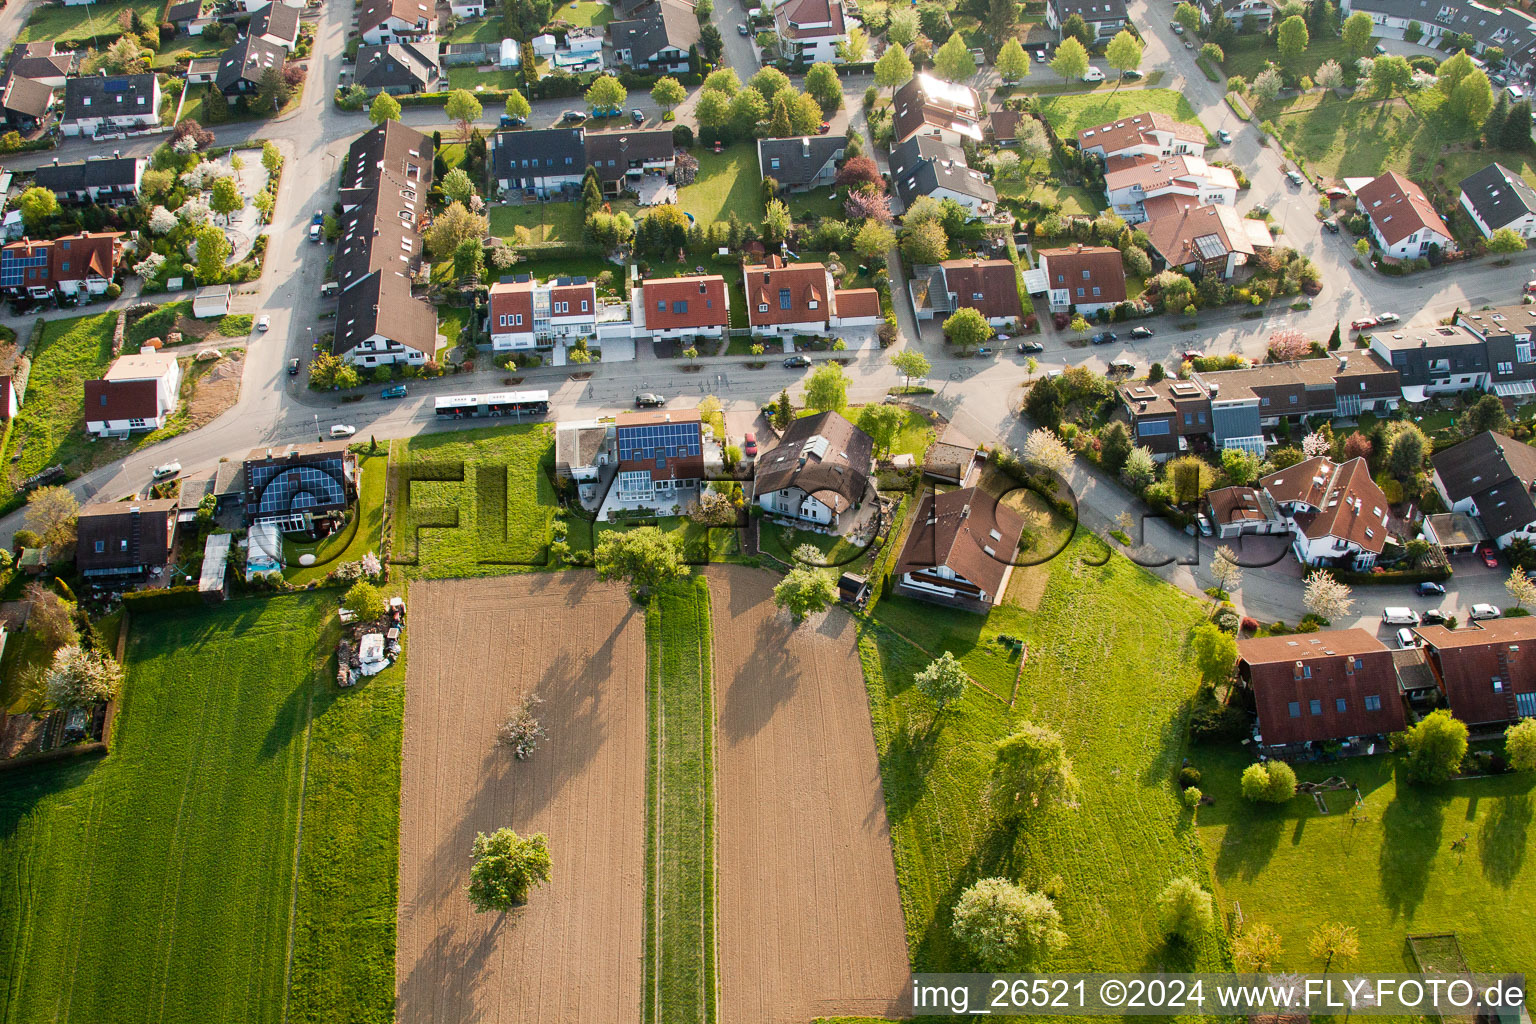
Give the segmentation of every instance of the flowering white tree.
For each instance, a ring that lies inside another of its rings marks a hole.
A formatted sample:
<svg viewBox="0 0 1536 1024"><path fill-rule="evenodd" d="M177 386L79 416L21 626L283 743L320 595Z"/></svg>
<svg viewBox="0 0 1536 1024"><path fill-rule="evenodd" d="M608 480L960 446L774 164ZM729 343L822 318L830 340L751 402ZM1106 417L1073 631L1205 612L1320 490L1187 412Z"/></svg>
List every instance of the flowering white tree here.
<svg viewBox="0 0 1536 1024"><path fill-rule="evenodd" d="M1357 78L1363 81L1369 80L1374 63L1374 57L1361 57L1356 62Z"/></svg>
<svg viewBox="0 0 1536 1024"><path fill-rule="evenodd" d="M188 199L176 212L177 216L185 223L191 225L199 225L208 221L213 216L210 206L202 197L198 196Z"/></svg>
<svg viewBox="0 0 1536 1024"><path fill-rule="evenodd" d="M1311 457L1327 455L1331 452L1331 446L1327 438L1322 433L1314 432L1306 435L1302 440L1301 449L1304 455Z"/></svg>
<svg viewBox="0 0 1536 1024"><path fill-rule="evenodd" d="M1436 86L1439 77L1431 73L1421 70L1415 70L1410 80L1410 90L1417 91Z"/></svg>
<svg viewBox="0 0 1536 1024"><path fill-rule="evenodd" d="M1253 94L1265 102L1272 101L1278 93L1283 84L1282 76L1279 70L1271 66L1256 76L1250 87Z"/></svg>
<svg viewBox="0 0 1536 1024"><path fill-rule="evenodd" d="M1353 604L1350 588L1324 570L1315 570L1304 579L1304 604L1308 611L1322 619L1331 620L1347 615Z"/></svg>
<svg viewBox="0 0 1536 1024"><path fill-rule="evenodd" d="M189 155L197 149L197 140L190 134L182 137L176 140L172 143L172 147L175 152L181 155Z"/></svg>
<svg viewBox="0 0 1536 1024"><path fill-rule="evenodd" d="M204 163L197 163L179 176L179 182L182 187L190 191L201 190L205 185L209 177L217 174L219 170L215 165Z"/></svg>
<svg viewBox="0 0 1536 1024"><path fill-rule="evenodd" d="M1074 458L1069 448L1053 430L1042 426L1031 432L1025 441L1022 451L1024 459L1028 462L1036 464L1048 470L1064 475L1070 467Z"/></svg>
<svg viewBox="0 0 1536 1024"><path fill-rule="evenodd" d="M1536 581L1531 578L1522 567L1514 567L1506 584L1506 589L1518 608L1525 604L1536 604Z"/></svg>
<svg viewBox="0 0 1536 1024"><path fill-rule="evenodd" d="M1211 567L1212 575L1221 589L1229 593L1240 585L1242 572L1235 555L1229 548L1222 546L1216 550Z"/></svg>
<svg viewBox="0 0 1536 1024"><path fill-rule="evenodd" d="M157 205L152 209L148 220L150 231L157 235L164 235L175 229L178 223L176 214L162 206Z"/></svg>
<svg viewBox="0 0 1536 1024"><path fill-rule="evenodd" d="M1343 71L1338 61L1330 59L1320 65L1314 75L1314 80L1317 85L1324 88L1335 88L1343 82Z"/></svg>
<svg viewBox="0 0 1536 1024"><path fill-rule="evenodd" d="M1271 334L1269 340L1269 353L1278 361L1289 361L1303 358L1309 353L1311 343L1304 332L1294 329L1284 329Z"/></svg>
<svg viewBox="0 0 1536 1024"><path fill-rule="evenodd" d="M145 259L134 265L132 269L134 274L147 281L155 277L165 265L167 259L164 255L152 252Z"/></svg>

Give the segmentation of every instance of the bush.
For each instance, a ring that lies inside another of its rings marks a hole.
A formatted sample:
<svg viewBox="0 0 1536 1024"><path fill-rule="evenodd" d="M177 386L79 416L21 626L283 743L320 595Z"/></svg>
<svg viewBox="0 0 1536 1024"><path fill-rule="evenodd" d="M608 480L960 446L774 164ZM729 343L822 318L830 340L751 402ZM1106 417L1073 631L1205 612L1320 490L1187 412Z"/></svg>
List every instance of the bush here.
<svg viewBox="0 0 1536 1024"><path fill-rule="evenodd" d="M679 124L672 128L674 146L683 149L691 149L695 140L694 132L691 126L684 124Z"/></svg>
<svg viewBox="0 0 1536 1024"><path fill-rule="evenodd" d="M1192 766L1185 766L1179 771L1178 780L1180 787L1185 789L1200 784L1202 777L1200 771Z"/></svg>
<svg viewBox="0 0 1536 1024"><path fill-rule="evenodd" d="M1293 769L1283 761L1273 760L1266 762L1256 762L1244 770L1241 779L1241 790L1244 797L1251 801L1281 804L1287 802L1295 795L1296 777Z"/></svg>
<svg viewBox="0 0 1536 1024"><path fill-rule="evenodd" d="M1198 787L1191 786L1183 790L1182 795L1182 802L1186 808L1193 809L1197 807L1203 795L1201 791Z"/></svg>

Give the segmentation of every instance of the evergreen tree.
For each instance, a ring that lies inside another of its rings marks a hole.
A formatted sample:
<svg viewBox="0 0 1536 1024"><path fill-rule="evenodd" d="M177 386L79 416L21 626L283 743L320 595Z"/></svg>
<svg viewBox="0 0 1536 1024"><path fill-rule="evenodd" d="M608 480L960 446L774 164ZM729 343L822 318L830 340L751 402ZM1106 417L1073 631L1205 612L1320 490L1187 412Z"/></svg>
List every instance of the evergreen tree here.
<svg viewBox="0 0 1536 1024"><path fill-rule="evenodd" d="M1531 133L1532 121L1532 108L1530 100L1523 100L1510 106L1500 134L1501 147L1515 152L1531 152L1534 147ZM1507 94L1501 92L1501 98Z"/></svg>
<svg viewBox="0 0 1536 1024"><path fill-rule="evenodd" d="M1335 351L1339 349L1342 343L1341 334L1341 327L1337 321L1329 339L1328 346L1329 351Z"/></svg>
<svg viewBox="0 0 1536 1024"><path fill-rule="evenodd" d="M1483 136L1487 145L1496 148L1501 148L1503 140L1503 134L1508 121L1511 108L1506 91L1500 90L1495 105L1483 125Z"/></svg>

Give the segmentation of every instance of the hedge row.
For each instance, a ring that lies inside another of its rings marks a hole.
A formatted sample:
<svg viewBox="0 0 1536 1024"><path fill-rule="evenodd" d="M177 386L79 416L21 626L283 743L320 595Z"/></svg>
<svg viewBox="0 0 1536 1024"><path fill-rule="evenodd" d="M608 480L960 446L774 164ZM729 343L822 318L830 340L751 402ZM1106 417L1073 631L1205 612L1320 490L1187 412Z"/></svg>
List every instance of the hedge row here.
<svg viewBox="0 0 1536 1024"><path fill-rule="evenodd" d="M1333 573L1339 581L1355 585L1378 585L1429 582L1440 582L1449 578L1452 574L1449 567L1436 567L1429 569L1387 571L1379 573L1334 570Z"/></svg>
<svg viewBox="0 0 1536 1024"><path fill-rule="evenodd" d="M197 586L187 585L160 589L125 592L122 597L124 605L134 613L139 613L148 611L202 606L204 602Z"/></svg>

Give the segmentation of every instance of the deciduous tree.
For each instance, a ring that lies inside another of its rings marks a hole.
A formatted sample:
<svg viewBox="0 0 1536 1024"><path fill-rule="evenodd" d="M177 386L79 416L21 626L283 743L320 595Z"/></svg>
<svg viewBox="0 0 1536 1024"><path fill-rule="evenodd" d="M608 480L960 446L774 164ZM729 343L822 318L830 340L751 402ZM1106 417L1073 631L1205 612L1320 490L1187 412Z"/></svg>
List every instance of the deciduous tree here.
<svg viewBox="0 0 1536 1024"><path fill-rule="evenodd" d="M942 655L931 662L914 676L914 683L919 691L933 703L941 715L952 705L964 696L969 679L960 663L947 649Z"/></svg>
<svg viewBox="0 0 1536 1024"><path fill-rule="evenodd" d="M824 114L830 114L838 109L842 102L842 84L833 65L826 62L818 62L812 66L806 74L804 84L805 92L816 100Z"/></svg>
<svg viewBox="0 0 1536 1024"><path fill-rule="evenodd" d="M1413 781L1429 784L1438 784L1448 781L1457 770L1467 750L1468 732L1466 725L1452 716L1449 710L1442 708L1430 713L1409 729L1407 735L1408 762L1407 773Z"/></svg>
<svg viewBox="0 0 1536 1024"><path fill-rule="evenodd" d="M838 362L821 362L807 380L805 391L805 403L807 407L820 411L837 411L847 405L847 389L850 381L842 366Z"/></svg>
<svg viewBox="0 0 1536 1024"><path fill-rule="evenodd" d="M1267 973L1277 965L1282 947L1280 936L1271 926L1261 923L1249 925L1233 939L1233 950L1235 965L1240 973Z"/></svg>
<svg viewBox="0 0 1536 1024"><path fill-rule="evenodd" d="M891 356L891 364L903 375L904 387L910 387L913 378L924 378L931 370L931 363L923 353L914 349L904 349Z"/></svg>
<svg viewBox="0 0 1536 1024"><path fill-rule="evenodd" d="M789 612L796 624L800 623L809 615L824 611L836 600L837 588L833 575L824 569L796 566L774 587L773 598L775 605Z"/></svg>
<svg viewBox="0 0 1536 1024"><path fill-rule="evenodd" d="M879 403L865 406L860 412L858 425L874 442L876 452L888 454L905 421L906 415L900 408L889 404Z"/></svg>
<svg viewBox="0 0 1536 1024"><path fill-rule="evenodd" d="M29 529L38 535L42 546L52 558L72 552L76 542L76 531L79 504L76 498L66 487L54 485L37 488L29 494L25 519Z"/></svg>
<svg viewBox="0 0 1536 1024"><path fill-rule="evenodd" d="M1371 39L1374 26L1371 16L1362 10L1351 14L1343 23L1341 35L1346 48L1353 57L1361 57L1371 49Z"/></svg>
<svg viewBox="0 0 1536 1024"><path fill-rule="evenodd" d="M1072 452L1052 428L1042 426L1037 428L1028 435L1022 448L1022 455L1026 462L1037 465L1046 470L1063 475L1070 469L1073 459Z"/></svg>
<svg viewBox="0 0 1536 1024"><path fill-rule="evenodd" d="M605 580L624 580L642 596L665 581L687 576L691 570L682 560L681 543L679 539L654 527L642 527L627 531L613 531L603 534L596 549L594 561L599 577Z"/></svg>
<svg viewBox="0 0 1536 1024"><path fill-rule="evenodd" d="M920 26L917 12L910 8L904 7L891 13L886 36L898 48L909 47L916 40Z"/></svg>
<svg viewBox="0 0 1536 1024"><path fill-rule="evenodd" d="M56 707L66 709L83 707L111 699L115 695L123 677L122 667L114 660L100 654L87 651L76 644L69 644L56 650L46 676L46 691L50 702Z"/></svg>
<svg viewBox="0 0 1536 1024"><path fill-rule="evenodd" d="M1314 959L1322 961L1325 974L1336 960L1342 965L1354 961L1359 955L1358 930L1353 926L1335 922L1320 924L1313 932L1308 941L1308 952Z"/></svg>
<svg viewBox="0 0 1536 1024"><path fill-rule="evenodd" d="M468 899L477 912L505 911L526 902L531 888L548 882L551 876L551 860L546 836L540 832L523 838L509 828L502 828L491 834L477 833L472 849L473 863L470 872L470 882L466 889Z"/></svg>
<svg viewBox="0 0 1536 1024"><path fill-rule="evenodd" d="M1048 728L1027 721L1021 723L1017 731L997 744L995 762L989 786L989 798L1000 821L1011 822L1045 807L1073 803L1079 790L1072 763L1059 734Z"/></svg>
<svg viewBox="0 0 1536 1024"><path fill-rule="evenodd" d="M383 596L374 584L360 580L352 585L343 598L342 606L355 615L363 622L372 622L381 618L385 611L385 602Z"/></svg>
<svg viewBox="0 0 1536 1024"><path fill-rule="evenodd" d="M973 307L963 306L948 317L943 324L944 333L949 342L964 351L979 347L993 336L994 330L983 315Z"/></svg>
<svg viewBox="0 0 1536 1024"><path fill-rule="evenodd" d="M1309 612L1325 620L1340 619L1347 615L1353 604L1350 587L1338 581L1327 570L1317 569L1306 575L1304 582L1304 605Z"/></svg>
<svg viewBox="0 0 1536 1024"><path fill-rule="evenodd" d="M1536 771L1536 718L1526 718L1508 727L1505 732L1505 756L1510 766L1517 771Z"/></svg>
<svg viewBox="0 0 1536 1024"><path fill-rule="evenodd" d="M1217 548L1212 560L1212 575L1220 589L1229 593L1236 590L1240 585L1243 573L1236 556L1228 547L1222 546Z"/></svg>
<svg viewBox="0 0 1536 1024"><path fill-rule="evenodd" d="M21 211L24 225L29 232L38 232L53 218L58 215L60 208L56 195L51 189L34 186L23 191L16 201L18 207Z"/></svg>
<svg viewBox="0 0 1536 1024"><path fill-rule="evenodd" d="M451 202L445 210L435 217L425 236L427 248L434 257L440 259L448 258L457 248L460 243L468 239L484 239L489 233L488 217L471 213L464 203Z"/></svg>
<svg viewBox="0 0 1536 1024"><path fill-rule="evenodd" d="M948 39L934 54L934 65L940 76L951 82L963 82L974 76L976 69L975 61L961 35L957 31L952 33Z"/></svg>
<svg viewBox="0 0 1536 1024"><path fill-rule="evenodd" d="M1343 83L1343 70L1338 61L1331 59L1320 64L1313 76L1315 84L1321 88L1330 89L1336 88Z"/></svg>
<svg viewBox="0 0 1536 1024"><path fill-rule="evenodd" d="M1141 63L1143 51L1141 43L1128 30L1122 30L1111 39L1106 48L1106 59L1111 67L1121 72L1122 78L1125 72L1136 70Z"/></svg>
<svg viewBox="0 0 1536 1024"><path fill-rule="evenodd" d="M1188 33L1193 35L1198 32L1201 24L1201 18L1199 10L1193 3L1181 2L1176 7L1174 13L1174 21Z"/></svg>
<svg viewBox="0 0 1536 1024"><path fill-rule="evenodd" d="M1283 760L1251 763L1242 773L1240 787L1243 796L1250 801L1280 804L1287 802L1295 795L1296 777L1293 769Z"/></svg>
<svg viewBox="0 0 1536 1024"><path fill-rule="evenodd" d="M392 120L399 120L401 113L401 107L398 101L391 95L381 91L375 97L370 106L368 116L370 121L376 125Z"/></svg>
<svg viewBox="0 0 1536 1024"><path fill-rule="evenodd" d="M1487 250L1492 253L1499 254L1511 254L1525 251L1527 247L1527 242L1522 236L1509 227L1496 229L1489 238L1487 244Z"/></svg>
<svg viewBox="0 0 1536 1024"><path fill-rule="evenodd" d="M1068 937L1061 927L1061 917L1050 898L1000 877L979 879L963 892L952 913L952 929L956 937L973 955L985 971L1015 971L1028 969L1065 945Z"/></svg>
<svg viewBox="0 0 1536 1024"><path fill-rule="evenodd" d="M686 99L687 93L685 87L674 77L668 76L660 79L653 87L650 94L654 102L666 111L672 111Z"/></svg>
<svg viewBox="0 0 1536 1024"><path fill-rule="evenodd" d="M481 103L470 91L463 89L454 89L449 94L444 105L444 112L447 117L458 125L461 139L467 142L474 128L474 124L482 115L483 111Z"/></svg>
<svg viewBox="0 0 1536 1024"><path fill-rule="evenodd" d="M875 217L866 220L854 238L854 249L865 259L883 265L888 258L889 251L896 245L895 235L891 228Z"/></svg>
<svg viewBox="0 0 1536 1024"><path fill-rule="evenodd" d="M522 92L514 89L509 92L505 104L505 114L514 119L527 119L531 114L531 107L527 99Z"/></svg>
<svg viewBox="0 0 1536 1024"><path fill-rule="evenodd" d="M1017 38L1009 38L997 55L995 66L1004 83L1014 83L1027 76L1030 70L1030 60Z"/></svg>
<svg viewBox="0 0 1536 1024"><path fill-rule="evenodd" d="M848 31L844 39L838 43L836 48L838 56L846 63L851 64L863 63L868 58L869 43L868 34L855 23Z"/></svg>
<svg viewBox="0 0 1536 1024"><path fill-rule="evenodd" d="M1306 49L1310 41L1310 34L1304 19L1298 15L1292 15L1281 22L1276 32L1276 41L1277 49L1283 57L1289 60L1299 57Z"/></svg>
<svg viewBox="0 0 1536 1024"><path fill-rule="evenodd" d="M1064 38L1050 64L1051 69L1062 78L1074 82L1080 80L1089 66L1089 60L1086 48L1076 38Z"/></svg>
<svg viewBox="0 0 1536 1024"><path fill-rule="evenodd" d="M1164 933L1181 942L1193 944L1212 929L1215 918L1211 895L1189 876L1181 876L1172 880L1158 898L1158 918Z"/></svg>
<svg viewBox="0 0 1536 1024"><path fill-rule="evenodd" d="M912 63L902 46L894 45L887 48L875 65L874 69L875 83L878 87L889 89L893 92L912 78L914 71Z"/></svg>
<svg viewBox="0 0 1536 1024"><path fill-rule="evenodd" d="M1196 666L1205 680L1213 685L1224 682L1229 678L1236 663L1238 653L1235 640L1230 634L1208 621L1197 626L1191 635L1191 648Z"/></svg>

